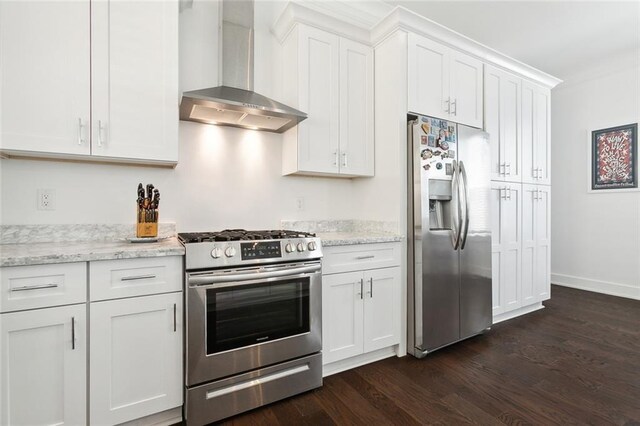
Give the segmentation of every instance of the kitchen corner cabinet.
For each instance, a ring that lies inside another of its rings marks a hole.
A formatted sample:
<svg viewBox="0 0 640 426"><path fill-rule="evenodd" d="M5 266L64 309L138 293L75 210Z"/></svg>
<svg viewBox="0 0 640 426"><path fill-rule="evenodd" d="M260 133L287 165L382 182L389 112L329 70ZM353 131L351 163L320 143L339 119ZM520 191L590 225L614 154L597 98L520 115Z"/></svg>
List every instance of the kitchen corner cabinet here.
<svg viewBox="0 0 640 426"><path fill-rule="evenodd" d="M482 128L483 122L483 66L482 62L468 55L448 47L422 36L412 33L408 33L408 110L415 113L449 120L477 128Z"/></svg>
<svg viewBox="0 0 640 426"><path fill-rule="evenodd" d="M283 152L283 174L331 175L345 177L374 176L373 73L373 50L369 46L307 25L297 24L283 42L285 101L300 110L308 114L308 118L292 129L285 133Z"/></svg>
<svg viewBox="0 0 640 426"><path fill-rule="evenodd" d="M550 90L523 80L522 85L522 166L522 183L529 183L550 185Z"/></svg>
<svg viewBox="0 0 640 426"><path fill-rule="evenodd" d="M513 75L485 64L485 117L485 130L490 134L491 142L491 180L518 182L522 181L522 143L521 134L522 126L521 79Z"/></svg>
<svg viewBox="0 0 640 426"><path fill-rule="evenodd" d="M395 243L382 243L370 245L326 247L323 264L323 364L325 365L397 345L400 341L401 312L400 301L401 286L400 267L400 245Z"/></svg>
<svg viewBox="0 0 640 426"><path fill-rule="evenodd" d="M1 388L0 423L4 425L37 425L50 424L75 426L86 423L86 360L87 354L86 333L87 329L85 304L75 305L0 314L1 349L0 354Z"/></svg>
<svg viewBox="0 0 640 426"><path fill-rule="evenodd" d="M94 161L121 161L154 164L176 164L178 157L178 1L147 2L81 1L73 2L0 2L0 59L3 65L1 103L2 113L0 148L6 155L73 158Z"/></svg>
<svg viewBox="0 0 640 426"><path fill-rule="evenodd" d="M522 185L513 183L492 182L491 189L492 235L492 273L493 289L492 308L494 316L522 307L521 285L522 275L522 228L521 224L522 210Z"/></svg>

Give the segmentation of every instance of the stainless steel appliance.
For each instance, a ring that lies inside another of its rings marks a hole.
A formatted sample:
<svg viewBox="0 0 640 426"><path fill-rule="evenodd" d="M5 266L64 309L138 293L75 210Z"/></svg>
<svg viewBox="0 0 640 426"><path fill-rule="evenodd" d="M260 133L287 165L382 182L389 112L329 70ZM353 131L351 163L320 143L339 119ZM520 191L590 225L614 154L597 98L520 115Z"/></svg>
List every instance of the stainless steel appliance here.
<svg viewBox="0 0 640 426"><path fill-rule="evenodd" d="M279 133L285 132L307 118L307 114L262 95L254 91L254 0L224 0L221 4L222 23L221 28L221 60L221 86L184 92L180 107L180 120L244 128Z"/></svg>
<svg viewBox="0 0 640 426"><path fill-rule="evenodd" d="M214 233L181 233L179 238L185 246L186 292L186 363L185 380L186 388L185 417L189 425L207 424L322 385L321 338L321 242L312 234L289 231L259 231L227 230Z"/></svg>
<svg viewBox="0 0 640 426"><path fill-rule="evenodd" d="M408 351L419 358L432 351L483 332L492 325L491 228L489 209L490 199L490 150L489 135L483 131L436 118L409 115L409 162L408 273L409 282L408 301Z"/></svg>

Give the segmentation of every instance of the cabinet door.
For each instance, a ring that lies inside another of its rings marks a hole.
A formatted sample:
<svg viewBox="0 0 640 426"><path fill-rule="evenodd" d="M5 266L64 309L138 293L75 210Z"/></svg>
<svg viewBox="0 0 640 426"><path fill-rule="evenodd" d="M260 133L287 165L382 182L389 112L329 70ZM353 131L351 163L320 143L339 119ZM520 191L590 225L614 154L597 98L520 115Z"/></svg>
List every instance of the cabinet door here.
<svg viewBox="0 0 640 426"><path fill-rule="evenodd" d="M493 227L492 242L493 246L492 250L493 286L493 311L494 315L521 307L521 228L522 184L516 184L493 182L492 187ZM496 271L499 274L496 281Z"/></svg>
<svg viewBox="0 0 640 426"><path fill-rule="evenodd" d="M465 54L452 50L450 60L450 119L462 124L478 128L482 128L483 122L483 66L482 62Z"/></svg>
<svg viewBox="0 0 640 426"><path fill-rule="evenodd" d="M503 173L506 181L515 182L520 182L522 178L521 173L521 136L520 132L521 110L521 80L507 73L503 73L501 80L501 115L502 133L501 138L502 152L502 156L501 160L504 164Z"/></svg>
<svg viewBox="0 0 640 426"><path fill-rule="evenodd" d="M347 273L328 275L323 275L323 296L322 311L323 331L323 365L363 353L363 313L364 295L363 291L364 281L362 272Z"/></svg>
<svg viewBox="0 0 640 426"><path fill-rule="evenodd" d="M534 94L535 126L534 130L535 140L535 166L536 170L535 179L536 183L543 184L551 184L550 167L550 90L538 86Z"/></svg>
<svg viewBox="0 0 640 426"><path fill-rule="evenodd" d="M534 214L535 220L535 236L536 260L534 273L535 281L535 288L537 300L542 301L550 298L550 195L550 187L546 186L536 186Z"/></svg>
<svg viewBox="0 0 640 426"><path fill-rule="evenodd" d="M22 1L0 2L0 61L1 65L0 149L72 154L89 154L90 121L90 39L89 0L80 0L72 2L46 2Z"/></svg>
<svg viewBox="0 0 640 426"><path fill-rule="evenodd" d="M339 143L340 149L340 164L339 169L341 174L364 176L374 176L374 131L373 108L374 104L373 93L373 50L369 47L360 43L340 38L340 117L339 121L340 131Z"/></svg>
<svg viewBox="0 0 640 426"><path fill-rule="evenodd" d="M178 2L171 0L154 2L138 1L133 2L111 1L92 2L91 10L92 94L92 155L97 156L154 160L174 162L178 159Z"/></svg>
<svg viewBox="0 0 640 426"><path fill-rule="evenodd" d="M449 62L450 48L418 35L409 33L408 38L408 110L420 114L446 119L450 119L449 88Z"/></svg>
<svg viewBox="0 0 640 426"><path fill-rule="evenodd" d="M502 135L501 100L502 96L501 89L502 72L491 66L485 65L484 78L484 98L485 106L484 117L485 131L489 133L491 144L491 180L504 180L503 155L503 144L501 139Z"/></svg>
<svg viewBox="0 0 640 426"><path fill-rule="evenodd" d="M536 136L534 130L536 122L534 113L535 107L535 86L523 80L522 85L522 98L521 102L522 108L521 120L522 150L522 181L525 183L536 183L536 170L535 154Z"/></svg>
<svg viewBox="0 0 640 426"><path fill-rule="evenodd" d="M1 345L0 357L1 389L0 423L4 425L78 425L86 423L86 304L34 310L0 315Z"/></svg>
<svg viewBox="0 0 640 426"><path fill-rule="evenodd" d="M302 171L324 173L337 173L339 169L339 120L340 116L339 107L339 37L318 29L299 25L299 109L307 113L309 117L298 125L298 169Z"/></svg>
<svg viewBox="0 0 640 426"><path fill-rule="evenodd" d="M182 355L183 351L182 344L182 293L165 294L111 301L92 303L90 308L91 330L90 372L91 424L117 424L136 419L182 405Z"/></svg>
<svg viewBox="0 0 640 426"><path fill-rule="evenodd" d="M504 188L504 184L497 182L491 182L491 194L490 198L491 202L491 213L492 267L492 312L494 317L504 312L504 307L501 302L503 298L502 293L502 283L501 281L504 258L502 247L502 240L503 242L501 223L501 205Z"/></svg>
<svg viewBox="0 0 640 426"><path fill-rule="evenodd" d="M364 271L364 290L365 294L364 313L364 353L398 344L400 340L400 314L399 310L400 272L398 267Z"/></svg>
<svg viewBox="0 0 640 426"><path fill-rule="evenodd" d="M536 261L537 252L536 243L536 239L537 229L536 220L537 194L535 185L523 185L522 192L522 282L521 286L522 290L522 305L528 305L537 301L538 297L536 287L536 270L537 266Z"/></svg>

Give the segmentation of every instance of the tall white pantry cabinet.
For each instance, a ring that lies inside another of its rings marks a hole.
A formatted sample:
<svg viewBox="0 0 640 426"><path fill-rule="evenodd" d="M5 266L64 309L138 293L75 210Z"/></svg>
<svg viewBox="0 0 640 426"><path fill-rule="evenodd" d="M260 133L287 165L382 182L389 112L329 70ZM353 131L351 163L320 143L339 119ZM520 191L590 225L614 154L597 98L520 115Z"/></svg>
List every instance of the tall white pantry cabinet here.
<svg viewBox="0 0 640 426"><path fill-rule="evenodd" d="M490 214L487 219L492 230L493 314L496 322L539 309L550 294L550 172L550 92L561 80L513 59L403 8L397 8L370 31L375 51L375 121L376 151L389 152L388 145L395 142L402 158L407 154L407 112L443 118L488 131L491 139L491 155L487 160L492 180ZM406 191L408 183L406 164L402 164L400 172L395 177L399 190ZM406 204L398 208L401 222L407 224Z"/></svg>

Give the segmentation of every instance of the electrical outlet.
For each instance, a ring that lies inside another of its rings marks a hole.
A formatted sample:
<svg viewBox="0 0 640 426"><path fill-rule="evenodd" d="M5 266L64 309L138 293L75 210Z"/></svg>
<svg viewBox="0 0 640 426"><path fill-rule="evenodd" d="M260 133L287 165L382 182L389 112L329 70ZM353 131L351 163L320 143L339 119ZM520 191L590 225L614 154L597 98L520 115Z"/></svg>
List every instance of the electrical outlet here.
<svg viewBox="0 0 640 426"><path fill-rule="evenodd" d="M56 202L55 191L54 189L38 189L37 194L37 210L47 210L51 211L56 209Z"/></svg>
<svg viewBox="0 0 640 426"><path fill-rule="evenodd" d="M296 198L296 205L297 211L304 211L305 207L305 201L304 197L300 197Z"/></svg>

